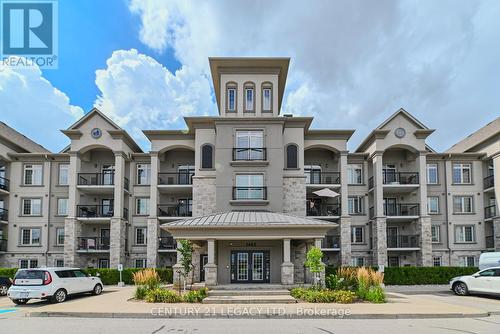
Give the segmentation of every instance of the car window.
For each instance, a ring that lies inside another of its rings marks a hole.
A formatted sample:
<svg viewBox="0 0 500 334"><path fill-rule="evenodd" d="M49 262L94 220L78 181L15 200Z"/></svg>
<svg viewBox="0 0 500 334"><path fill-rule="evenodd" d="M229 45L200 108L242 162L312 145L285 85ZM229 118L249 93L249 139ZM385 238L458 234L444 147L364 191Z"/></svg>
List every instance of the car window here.
<svg viewBox="0 0 500 334"><path fill-rule="evenodd" d="M58 271L55 271L56 275L60 278L70 278L75 277L73 272L69 270L62 270Z"/></svg>
<svg viewBox="0 0 500 334"><path fill-rule="evenodd" d="M485 270L479 273L481 274L478 275L483 276L495 276L495 270L493 269L487 269L489 270Z"/></svg>
<svg viewBox="0 0 500 334"><path fill-rule="evenodd" d="M21 270L16 273L15 279L36 279L43 280L44 278L44 271L38 270Z"/></svg>
<svg viewBox="0 0 500 334"><path fill-rule="evenodd" d="M87 275L83 272L80 270L74 270L73 272L75 277L79 278L83 277L87 277Z"/></svg>
<svg viewBox="0 0 500 334"><path fill-rule="evenodd" d="M500 277L500 269L495 269L495 275L493 276L497 277Z"/></svg>

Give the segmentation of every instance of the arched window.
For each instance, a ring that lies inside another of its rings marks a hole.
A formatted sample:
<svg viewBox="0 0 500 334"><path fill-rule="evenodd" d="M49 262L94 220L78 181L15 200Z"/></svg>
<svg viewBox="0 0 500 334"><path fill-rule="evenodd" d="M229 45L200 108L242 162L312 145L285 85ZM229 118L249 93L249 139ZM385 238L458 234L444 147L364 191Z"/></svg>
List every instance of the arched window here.
<svg viewBox="0 0 500 334"><path fill-rule="evenodd" d="M228 82L226 85L226 112L236 112L237 108L237 83L235 82Z"/></svg>
<svg viewBox="0 0 500 334"><path fill-rule="evenodd" d="M272 87L272 83L268 82L264 82L263 84L262 82L262 112L272 112L272 104L273 96Z"/></svg>
<svg viewBox="0 0 500 334"><path fill-rule="evenodd" d="M288 144L286 147L286 168L295 169L293 168L298 168L298 146L295 144Z"/></svg>
<svg viewBox="0 0 500 334"><path fill-rule="evenodd" d="M208 169L212 169L213 167L213 146L209 144L203 144L201 148L201 168Z"/></svg>
<svg viewBox="0 0 500 334"><path fill-rule="evenodd" d="M252 82L246 82L244 85L244 112L255 112L255 84Z"/></svg>

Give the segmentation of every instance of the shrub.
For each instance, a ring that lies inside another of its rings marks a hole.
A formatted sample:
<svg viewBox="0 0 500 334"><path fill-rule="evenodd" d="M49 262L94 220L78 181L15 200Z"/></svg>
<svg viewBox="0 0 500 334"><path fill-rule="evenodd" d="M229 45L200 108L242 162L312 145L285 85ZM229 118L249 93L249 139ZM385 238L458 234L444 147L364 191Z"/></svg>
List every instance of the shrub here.
<svg viewBox="0 0 500 334"><path fill-rule="evenodd" d="M339 267L337 270L337 275L338 277L343 279L343 280L342 284L344 289L351 290L353 291L357 289L358 282L357 277L357 268L355 267Z"/></svg>
<svg viewBox="0 0 500 334"><path fill-rule="evenodd" d="M314 284L318 286L321 286L320 278L320 274L326 266L322 263L323 253L320 248L316 247L312 247L306 254L306 260L304 266L309 269L311 273L313 273L315 279Z"/></svg>
<svg viewBox="0 0 500 334"><path fill-rule="evenodd" d="M458 276L474 274L479 269L475 267L385 267L384 283L387 285L411 285L434 284L448 284L451 278Z"/></svg>
<svg viewBox="0 0 500 334"><path fill-rule="evenodd" d="M15 275L18 269L16 268L0 268L0 277L3 277L14 278Z"/></svg>
<svg viewBox="0 0 500 334"><path fill-rule="evenodd" d="M325 279L326 288L330 290L339 290L343 288L344 286L344 278L342 278L334 274L329 274L331 275L327 275Z"/></svg>
<svg viewBox="0 0 500 334"><path fill-rule="evenodd" d="M202 289L189 291L183 295L183 300L186 302L191 303L195 303L200 302L205 298L207 297L208 288L202 288Z"/></svg>
<svg viewBox="0 0 500 334"><path fill-rule="evenodd" d="M155 288L157 289L149 290L146 295L144 299L148 302L153 303L178 303L183 301L183 299L181 295L175 291L167 289L159 288Z"/></svg>
<svg viewBox="0 0 500 334"><path fill-rule="evenodd" d="M364 299L370 302L375 303L385 303L386 299L385 298L385 293L382 287L380 286L373 286L369 288L364 297Z"/></svg>
<svg viewBox="0 0 500 334"><path fill-rule="evenodd" d="M334 302L339 303L352 303L355 297L355 293L350 291L342 290L337 290L335 291L323 289L321 290L309 288L310 289L300 288L295 288L291 290L291 295L295 298L302 300L313 303L330 303Z"/></svg>
<svg viewBox="0 0 500 334"><path fill-rule="evenodd" d="M138 300L144 300L149 290L148 287L140 285L135 287L137 288L136 289L134 294L134 298Z"/></svg>
<svg viewBox="0 0 500 334"><path fill-rule="evenodd" d="M345 304L353 303L355 296L356 296L354 292L350 291L342 290L336 290L338 291L333 291L334 297L335 302Z"/></svg>
<svg viewBox="0 0 500 334"><path fill-rule="evenodd" d="M114 285L118 284L119 280L119 273L117 269L102 269L90 268L85 270L86 272L95 276L99 273L101 279L104 285ZM173 283L173 273L172 268L155 268L156 271L159 277L161 282L166 283ZM122 273L122 279L125 284L134 284L133 278L133 274L136 272L143 270L144 269L130 268L125 268Z"/></svg>
<svg viewBox="0 0 500 334"><path fill-rule="evenodd" d="M158 274L154 268L146 268L148 269L141 270L133 273L133 280L135 284L136 285L140 285L145 286L150 290L157 288L160 284L160 278Z"/></svg>

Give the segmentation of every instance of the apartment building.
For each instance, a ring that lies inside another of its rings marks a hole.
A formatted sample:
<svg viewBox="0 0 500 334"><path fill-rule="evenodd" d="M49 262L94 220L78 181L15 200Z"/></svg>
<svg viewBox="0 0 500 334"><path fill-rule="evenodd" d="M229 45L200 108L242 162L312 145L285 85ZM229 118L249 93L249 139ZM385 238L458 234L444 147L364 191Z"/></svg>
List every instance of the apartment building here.
<svg viewBox="0 0 500 334"><path fill-rule="evenodd" d="M95 108L63 132L71 143L61 153L52 153L2 123L0 129L0 266L25 267L70 265L84 267L178 267L177 240L190 239L195 248L193 279L211 285L237 283L266 283L297 284L311 281L304 264L307 250L314 246L322 247L328 265L427 266L475 266L481 252L500 250L500 219L495 195L500 189L500 147L500 119L495 120L443 153L436 152L425 143L433 131L401 108L369 134L356 150L349 152L346 145L355 130L341 129L319 130L310 127L314 118L280 114L289 64L289 58L209 58L219 116L185 117L186 130L143 130L152 145L145 153L125 131Z"/></svg>

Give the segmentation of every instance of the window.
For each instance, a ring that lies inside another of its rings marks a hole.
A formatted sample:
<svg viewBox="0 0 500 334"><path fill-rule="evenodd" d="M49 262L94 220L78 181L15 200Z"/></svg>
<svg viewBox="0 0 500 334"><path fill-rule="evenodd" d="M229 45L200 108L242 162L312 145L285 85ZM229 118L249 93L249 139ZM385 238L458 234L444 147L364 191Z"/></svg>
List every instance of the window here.
<svg viewBox="0 0 500 334"><path fill-rule="evenodd" d="M429 196L427 199L427 210L429 214L438 214L439 212L439 197L437 196Z"/></svg>
<svg viewBox="0 0 500 334"><path fill-rule="evenodd" d="M431 228L431 241L434 243L439 243L440 241L440 226L438 225L432 225Z"/></svg>
<svg viewBox="0 0 500 334"><path fill-rule="evenodd" d="M147 264L147 263L146 259L136 259L135 262L135 268L146 268Z"/></svg>
<svg viewBox="0 0 500 334"><path fill-rule="evenodd" d="M236 87L228 87L227 90L227 111L231 112L235 112L236 110L236 91L237 93Z"/></svg>
<svg viewBox="0 0 500 334"><path fill-rule="evenodd" d="M26 199L22 199L22 209L23 215L26 215L37 216L41 215L41 199L37 198L24 198Z"/></svg>
<svg viewBox="0 0 500 334"><path fill-rule="evenodd" d="M213 149L212 145L208 144L204 144L201 148L201 168L210 169L214 168L213 167Z"/></svg>
<svg viewBox="0 0 500 334"><path fill-rule="evenodd" d="M145 245L146 243L147 228L145 227L140 227L135 229L135 241L136 245Z"/></svg>
<svg viewBox="0 0 500 334"><path fill-rule="evenodd" d="M98 266L98 268L103 269L108 269L109 267L109 259L99 259Z"/></svg>
<svg viewBox="0 0 500 334"><path fill-rule="evenodd" d="M58 184L61 185L68 185L69 183L69 164L59 164L58 180Z"/></svg>
<svg viewBox="0 0 500 334"><path fill-rule="evenodd" d="M453 183L456 184L470 184L471 182L471 169L472 167L470 163L454 163L453 166Z"/></svg>
<svg viewBox="0 0 500 334"><path fill-rule="evenodd" d="M40 245L41 239L41 229L39 228L24 228L22 229L21 230L21 245Z"/></svg>
<svg viewBox="0 0 500 334"><path fill-rule="evenodd" d="M352 257L351 260L351 265L355 267L361 267L365 265L365 262L363 257Z"/></svg>
<svg viewBox="0 0 500 334"><path fill-rule="evenodd" d="M247 85L249 86L245 87L245 111L248 112L253 112L254 110L254 103L255 105L254 99L255 101L254 93L255 91L253 86Z"/></svg>
<svg viewBox="0 0 500 334"><path fill-rule="evenodd" d="M24 165L24 184L27 185L42 185L42 165L40 164L26 164L28 165Z"/></svg>
<svg viewBox="0 0 500 334"><path fill-rule="evenodd" d="M84 271L79 270L72 270L73 276L73 277L78 278L83 278L88 276L83 272Z"/></svg>
<svg viewBox="0 0 500 334"><path fill-rule="evenodd" d="M473 197L471 196L454 196L453 199L453 212L456 214L469 213L473 213Z"/></svg>
<svg viewBox="0 0 500 334"><path fill-rule="evenodd" d="M38 266L38 260L34 259L21 259L19 262L19 267L20 269L24 269L37 268Z"/></svg>
<svg viewBox="0 0 500 334"><path fill-rule="evenodd" d="M362 165L360 164L348 164L347 166L347 170L348 184L362 184Z"/></svg>
<svg viewBox="0 0 500 334"><path fill-rule="evenodd" d="M306 184L320 184L321 182L322 169L321 166L317 165L305 165L304 167L304 171L306 175Z"/></svg>
<svg viewBox="0 0 500 334"><path fill-rule="evenodd" d="M438 267L442 266L442 258L440 257L433 257L433 266Z"/></svg>
<svg viewBox="0 0 500 334"><path fill-rule="evenodd" d="M55 259L54 264L55 267L64 267L64 260L62 259Z"/></svg>
<svg viewBox="0 0 500 334"><path fill-rule="evenodd" d="M68 213L68 207L69 199L67 198L58 198L57 201L57 215L62 216L66 216Z"/></svg>
<svg viewBox="0 0 500 334"><path fill-rule="evenodd" d="M363 227L352 227L351 230L351 243L363 243L363 239L364 229Z"/></svg>
<svg viewBox="0 0 500 334"><path fill-rule="evenodd" d="M427 177L427 184L438 184L438 165L435 163L428 163L426 167Z"/></svg>
<svg viewBox="0 0 500 334"><path fill-rule="evenodd" d="M272 110L272 88L270 87L264 87L262 91L262 111L265 112L271 112Z"/></svg>
<svg viewBox="0 0 500 334"><path fill-rule="evenodd" d="M63 246L64 244L65 235L64 228L56 228L56 245L59 246Z"/></svg>
<svg viewBox="0 0 500 334"><path fill-rule="evenodd" d="M234 160L264 160L265 156L263 146L264 146L263 139L263 131L259 130L238 130L236 133L236 146Z"/></svg>
<svg viewBox="0 0 500 334"><path fill-rule="evenodd" d="M137 184L142 185L149 185L151 180L151 165L149 164L137 164Z"/></svg>
<svg viewBox="0 0 500 334"><path fill-rule="evenodd" d="M261 174L237 174L236 177L236 185L234 195L234 199L240 200L241 199L249 199L251 200L266 199L265 188L263 187L264 181L264 176Z"/></svg>
<svg viewBox="0 0 500 334"><path fill-rule="evenodd" d="M348 214L354 215L363 213L363 197L359 196L351 196L353 197L348 197Z"/></svg>
<svg viewBox="0 0 500 334"><path fill-rule="evenodd" d="M298 149L297 145L293 144L289 144L286 148L286 168L293 169L299 168L298 167Z"/></svg>
<svg viewBox="0 0 500 334"><path fill-rule="evenodd" d="M136 214L139 215L148 215L149 213L149 198L136 198Z"/></svg>
<svg viewBox="0 0 500 334"><path fill-rule="evenodd" d="M475 267L475 257L473 256L461 256L463 257L459 257L459 266L464 267Z"/></svg>
<svg viewBox="0 0 500 334"><path fill-rule="evenodd" d="M474 242L475 238L474 227L473 225L466 225L462 226L456 226L455 229L455 242L460 243L469 243Z"/></svg>

